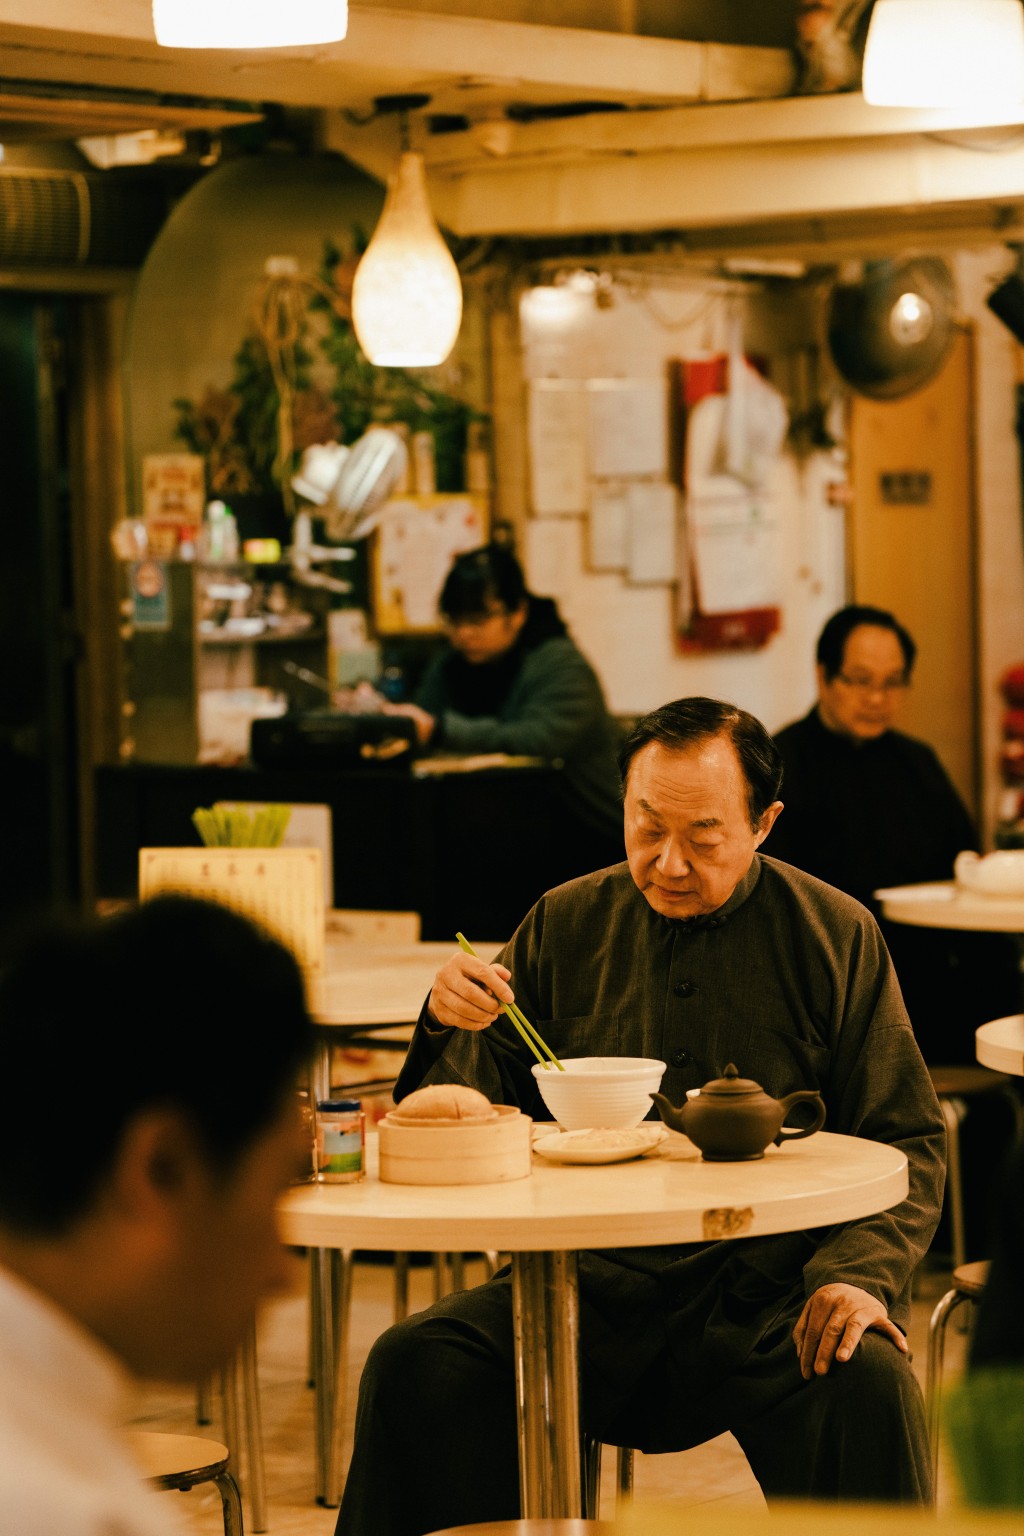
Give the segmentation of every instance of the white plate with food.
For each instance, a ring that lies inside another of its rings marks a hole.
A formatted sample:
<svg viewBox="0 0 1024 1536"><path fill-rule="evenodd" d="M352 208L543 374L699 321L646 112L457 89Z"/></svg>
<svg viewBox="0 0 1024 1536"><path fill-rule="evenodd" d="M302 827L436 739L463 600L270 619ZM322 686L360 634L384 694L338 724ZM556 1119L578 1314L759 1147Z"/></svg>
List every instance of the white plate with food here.
<svg viewBox="0 0 1024 1536"><path fill-rule="evenodd" d="M668 1134L664 1124L647 1124L628 1129L624 1128L607 1129L599 1128L569 1130L542 1135L532 1143L534 1152L550 1161L577 1164L605 1164L623 1161L640 1157L655 1149Z"/></svg>

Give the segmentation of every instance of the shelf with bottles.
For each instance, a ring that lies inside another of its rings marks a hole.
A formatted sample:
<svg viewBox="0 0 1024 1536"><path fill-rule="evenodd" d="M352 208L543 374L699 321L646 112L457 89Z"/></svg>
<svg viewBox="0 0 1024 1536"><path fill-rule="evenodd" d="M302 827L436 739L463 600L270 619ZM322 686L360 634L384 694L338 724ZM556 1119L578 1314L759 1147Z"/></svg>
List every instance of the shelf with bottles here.
<svg viewBox="0 0 1024 1536"><path fill-rule="evenodd" d="M196 562L196 618L199 641L202 646L212 646L292 643L297 640L323 640L326 634L326 604L323 593L297 582L289 565L261 566Z"/></svg>
<svg viewBox="0 0 1024 1536"><path fill-rule="evenodd" d="M121 756L126 761L182 763L239 761L247 749L246 716L271 706L278 713L296 705L303 690L295 678L305 672L322 676L326 673L328 617L334 594L317 586L307 586L287 562L256 566L250 563L147 559L124 563L126 590L121 606L121 636L124 643L124 692Z"/></svg>

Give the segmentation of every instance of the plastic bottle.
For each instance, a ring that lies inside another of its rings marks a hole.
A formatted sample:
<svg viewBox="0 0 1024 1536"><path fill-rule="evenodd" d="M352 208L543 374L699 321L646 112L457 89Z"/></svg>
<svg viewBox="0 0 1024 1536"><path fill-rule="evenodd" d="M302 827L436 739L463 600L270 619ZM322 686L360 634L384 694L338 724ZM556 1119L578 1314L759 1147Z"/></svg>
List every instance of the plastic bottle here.
<svg viewBox="0 0 1024 1536"><path fill-rule="evenodd" d="M226 562L238 562L240 554L239 535L237 521L230 509L225 508L222 520L223 525L221 558Z"/></svg>
<svg viewBox="0 0 1024 1536"><path fill-rule="evenodd" d="M204 520L200 535L200 555L203 560L216 563L224 560L224 531L227 508L221 500L211 500L206 506Z"/></svg>

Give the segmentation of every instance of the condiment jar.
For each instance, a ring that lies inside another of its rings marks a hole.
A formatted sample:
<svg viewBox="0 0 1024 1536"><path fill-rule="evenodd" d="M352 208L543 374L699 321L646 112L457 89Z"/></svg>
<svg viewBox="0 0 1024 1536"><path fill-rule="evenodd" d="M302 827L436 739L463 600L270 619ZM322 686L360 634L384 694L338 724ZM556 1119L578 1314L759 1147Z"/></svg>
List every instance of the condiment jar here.
<svg viewBox="0 0 1024 1536"><path fill-rule="evenodd" d="M317 1128L318 1178L320 1182L355 1182L365 1177L365 1116L359 1100L349 1099L329 1099L317 1102Z"/></svg>

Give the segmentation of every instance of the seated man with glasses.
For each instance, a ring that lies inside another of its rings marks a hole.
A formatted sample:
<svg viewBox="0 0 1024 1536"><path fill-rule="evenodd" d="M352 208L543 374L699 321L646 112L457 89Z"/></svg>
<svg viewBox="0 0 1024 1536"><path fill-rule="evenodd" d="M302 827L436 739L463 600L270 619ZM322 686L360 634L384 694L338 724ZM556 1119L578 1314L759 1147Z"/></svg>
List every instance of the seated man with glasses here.
<svg viewBox="0 0 1024 1536"><path fill-rule="evenodd" d="M782 794L787 811L772 830L763 851L807 871L860 900L879 919L925 1060L934 1065L974 1062L973 1027L987 1019L1016 1011L1019 1005L1013 944L1003 936L917 928L885 921L873 894L878 888L951 878L957 852L980 845L968 810L931 746L894 728L901 703L910 684L917 650L914 639L890 612L872 607L850 604L828 618L816 645L818 701L806 716L775 734L784 765Z"/></svg>
<svg viewBox="0 0 1024 1536"><path fill-rule="evenodd" d="M553 599L529 593L519 562L508 548L493 542L456 556L438 600L449 643L428 667L412 701L380 705L385 712L412 716L422 746L450 753L501 753L539 757L562 762L567 816L567 841L573 855L573 875L623 860L622 806L616 758L617 732L595 672L573 641Z"/></svg>

